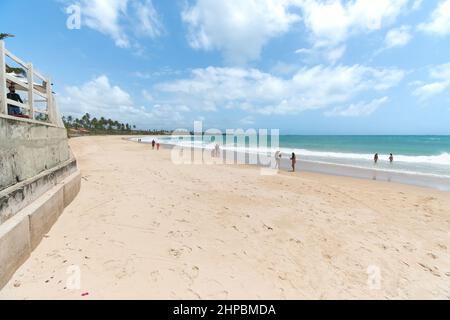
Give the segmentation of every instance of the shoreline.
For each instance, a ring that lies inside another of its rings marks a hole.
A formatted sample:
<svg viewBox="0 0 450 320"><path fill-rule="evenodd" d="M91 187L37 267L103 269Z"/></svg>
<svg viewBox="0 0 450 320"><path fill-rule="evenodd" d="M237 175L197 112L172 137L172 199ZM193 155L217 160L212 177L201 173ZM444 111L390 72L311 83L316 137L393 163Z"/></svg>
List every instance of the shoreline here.
<svg viewBox="0 0 450 320"><path fill-rule="evenodd" d="M436 174L430 174L417 172L405 172L393 170L389 170L385 168L377 168L374 164L373 168L362 167L354 165L338 164L318 161L304 160L300 158L297 162L298 171L304 171L314 173L337 176L379 181L392 182L408 185L430 188L436 190L450 192L450 178L441 176ZM284 157L281 161L281 169L290 171L290 161ZM250 152L245 153L238 151L234 151L233 159L242 156L248 158ZM141 137L129 137L127 140L138 143L135 139L146 137L153 137L158 138L158 136L143 136ZM170 149L176 146L165 142L161 141L161 146ZM197 152L201 150L205 151L209 151L209 149L197 147L192 148ZM264 167L259 161L257 164L249 164ZM143 141L142 144L150 144L150 142Z"/></svg>
<svg viewBox="0 0 450 320"><path fill-rule="evenodd" d="M286 172L273 176L262 176L258 167L246 165L229 166L223 165L197 166L175 165L170 161L170 150L152 151L148 145L129 142L119 137L83 137L69 140L82 174L82 185L79 195L67 208L31 256L0 292L0 299L286 299L450 299L449 216L450 199L448 193L414 186L303 172L293 174ZM81 285L79 289L67 289L71 266L80 269ZM380 288L368 287L369 272L378 267L381 277Z"/></svg>

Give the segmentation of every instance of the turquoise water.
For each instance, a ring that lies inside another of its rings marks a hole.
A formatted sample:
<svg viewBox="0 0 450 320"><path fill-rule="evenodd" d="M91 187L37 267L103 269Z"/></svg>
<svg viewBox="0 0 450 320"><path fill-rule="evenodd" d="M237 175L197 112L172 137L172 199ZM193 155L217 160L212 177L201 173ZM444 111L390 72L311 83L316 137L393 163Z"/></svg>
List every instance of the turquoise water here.
<svg viewBox="0 0 450 320"><path fill-rule="evenodd" d="M372 154L377 152L380 154L387 154L391 153L408 156L438 156L446 153L450 155L450 136L311 136L288 135L284 136L280 136L280 146L284 148L296 148L305 149L313 151L338 152L349 153Z"/></svg>
<svg viewBox="0 0 450 320"><path fill-rule="evenodd" d="M272 154L279 149L285 160L289 159L291 153L295 152L302 167L306 170L318 170L323 172L350 175L355 172L354 176L372 178L376 176L382 176L390 180L392 176L399 181L414 180L416 184L422 184L416 179L438 179L441 189L450 189L450 136L316 136L294 135L280 135L278 146L271 146L270 138L268 145L248 138L234 139L227 139L224 135L214 138L207 136L195 140L190 136L154 137L162 143L190 147L212 149L217 142L221 149L244 153ZM378 163L374 164L373 158L375 153L380 154ZM389 157L390 152L394 154L394 162L390 164ZM143 141L151 141L153 137L143 138ZM407 175L408 179L398 178Z"/></svg>

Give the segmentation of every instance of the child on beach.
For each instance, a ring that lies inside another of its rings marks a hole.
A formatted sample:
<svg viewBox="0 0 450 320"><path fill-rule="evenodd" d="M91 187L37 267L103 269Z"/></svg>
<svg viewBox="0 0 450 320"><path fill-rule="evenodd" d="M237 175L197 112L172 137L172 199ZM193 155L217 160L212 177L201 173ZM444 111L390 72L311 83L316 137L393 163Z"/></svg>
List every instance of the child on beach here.
<svg viewBox="0 0 450 320"><path fill-rule="evenodd" d="M160 149L160 143L158 142L156 145L157 147L158 152Z"/></svg>
<svg viewBox="0 0 450 320"><path fill-rule="evenodd" d="M292 172L295 172L296 160L296 156L294 152L293 151L291 158L290 157L292 168Z"/></svg>
<svg viewBox="0 0 450 320"><path fill-rule="evenodd" d="M391 164L393 163L394 159L392 152L391 154L390 152L389 160Z"/></svg>

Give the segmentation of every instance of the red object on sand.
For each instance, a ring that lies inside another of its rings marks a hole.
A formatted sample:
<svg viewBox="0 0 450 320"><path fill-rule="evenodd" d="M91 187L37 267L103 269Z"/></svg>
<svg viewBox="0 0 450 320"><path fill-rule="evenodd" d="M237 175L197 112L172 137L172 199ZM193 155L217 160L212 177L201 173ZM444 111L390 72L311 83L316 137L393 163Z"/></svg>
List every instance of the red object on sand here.
<svg viewBox="0 0 450 320"><path fill-rule="evenodd" d="M85 293L84 293L80 296L84 296L82 297L87 296L90 294L87 292Z"/></svg>

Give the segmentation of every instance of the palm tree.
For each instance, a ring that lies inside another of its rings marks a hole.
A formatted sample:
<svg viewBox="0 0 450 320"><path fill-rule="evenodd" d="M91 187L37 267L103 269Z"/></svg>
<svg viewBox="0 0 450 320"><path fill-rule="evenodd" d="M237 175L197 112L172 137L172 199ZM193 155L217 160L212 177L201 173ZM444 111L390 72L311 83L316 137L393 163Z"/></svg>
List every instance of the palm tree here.
<svg viewBox="0 0 450 320"><path fill-rule="evenodd" d="M81 120L77 118L74 120L75 126L76 130L77 129L81 126L82 126L82 120Z"/></svg>
<svg viewBox="0 0 450 320"><path fill-rule="evenodd" d="M88 114L87 112L84 116L83 114L82 120L85 128L87 129L91 127L90 116L89 112Z"/></svg>
<svg viewBox="0 0 450 320"><path fill-rule="evenodd" d="M91 121L91 124L94 129L98 129L98 122L97 118L94 117Z"/></svg>
<svg viewBox="0 0 450 320"><path fill-rule="evenodd" d="M111 132L113 128L112 128L114 124L114 121L112 119L108 119L107 122L109 132L110 130Z"/></svg>
<svg viewBox="0 0 450 320"><path fill-rule="evenodd" d="M6 64L6 72L9 73L14 73L18 75L26 76L26 72L23 68L17 67L11 67ZM0 41L5 39L15 37L13 34L5 33L0 33Z"/></svg>
<svg viewBox="0 0 450 320"><path fill-rule="evenodd" d="M101 117L99 121L99 125L100 129L104 130L105 128L106 123L107 125L106 119L103 117Z"/></svg>
<svg viewBox="0 0 450 320"><path fill-rule="evenodd" d="M3 39L14 37L14 35L7 33L0 33L0 40L5 40Z"/></svg>

